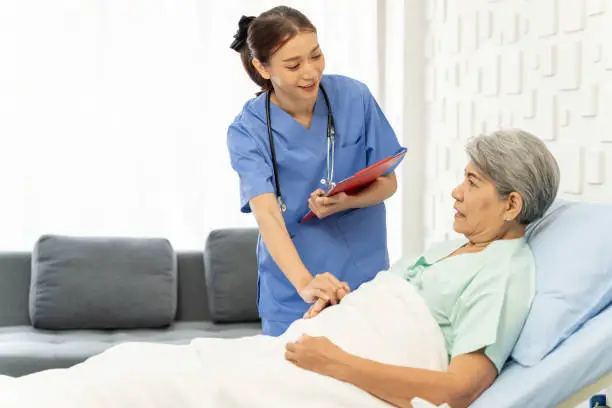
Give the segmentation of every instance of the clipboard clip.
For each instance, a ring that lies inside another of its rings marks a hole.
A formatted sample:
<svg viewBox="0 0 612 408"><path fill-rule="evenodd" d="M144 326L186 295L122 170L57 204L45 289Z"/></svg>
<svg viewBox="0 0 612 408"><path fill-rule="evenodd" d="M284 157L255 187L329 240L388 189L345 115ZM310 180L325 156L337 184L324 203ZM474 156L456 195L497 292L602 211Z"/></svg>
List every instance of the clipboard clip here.
<svg viewBox="0 0 612 408"><path fill-rule="evenodd" d="M333 190L336 186L336 183L332 181L328 183L325 179L321 179L320 183L325 186L325 190L322 195L322 196L327 197Z"/></svg>
<svg viewBox="0 0 612 408"><path fill-rule="evenodd" d="M333 191L336 186L336 184L337 183L333 182L329 185L328 185L327 189L324 194L325 197L329 196L332 191Z"/></svg>

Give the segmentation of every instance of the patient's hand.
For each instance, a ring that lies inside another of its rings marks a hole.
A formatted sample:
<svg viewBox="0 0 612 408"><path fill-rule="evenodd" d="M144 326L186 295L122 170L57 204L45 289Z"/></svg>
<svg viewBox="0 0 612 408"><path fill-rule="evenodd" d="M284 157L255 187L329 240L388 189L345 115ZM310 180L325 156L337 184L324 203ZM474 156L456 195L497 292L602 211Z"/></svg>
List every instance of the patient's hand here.
<svg viewBox="0 0 612 408"><path fill-rule="evenodd" d="M286 346L285 358L297 366L310 371L325 375L330 375L334 367L342 363L348 354L326 337L312 337L304 335L295 342L288 343Z"/></svg>
<svg viewBox="0 0 612 408"><path fill-rule="evenodd" d="M322 310L331 305L330 301L327 301L323 299L318 299L309 309L305 314L304 317L306 319L312 318L318 315ZM346 283L346 287L337 289L336 296L339 302L346 294L350 293L350 289Z"/></svg>

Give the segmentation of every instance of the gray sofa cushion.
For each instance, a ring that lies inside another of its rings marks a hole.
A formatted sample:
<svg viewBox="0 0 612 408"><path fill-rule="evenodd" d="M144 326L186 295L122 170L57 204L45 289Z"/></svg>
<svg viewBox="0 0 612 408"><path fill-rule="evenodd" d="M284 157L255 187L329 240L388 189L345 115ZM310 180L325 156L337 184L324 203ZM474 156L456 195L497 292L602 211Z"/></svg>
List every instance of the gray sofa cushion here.
<svg viewBox="0 0 612 408"><path fill-rule="evenodd" d="M178 322L167 328L159 329L140 329L123 331L77 330L54 332L34 329L30 326L0 327L0 375L20 376L48 369L65 368L81 362L92 356L100 353L114 345L127 342L148 342L168 344L188 344L193 338L233 338L256 335L261 333L260 323L247 323L216 325L211 322Z"/></svg>
<svg viewBox="0 0 612 408"><path fill-rule="evenodd" d="M25 325L29 325L30 323L28 312L28 293L30 284L31 254L24 252L12 252L4 253L0 252L0 326Z"/></svg>
<svg viewBox="0 0 612 408"><path fill-rule="evenodd" d="M213 321L218 322L244 322L259 321L257 306L257 285L258 275L257 271L256 248L258 233L257 229L241 229L223 229L211 231L207 239L204 256L208 303Z"/></svg>
<svg viewBox="0 0 612 408"><path fill-rule="evenodd" d="M29 298L29 312L32 325L37 328L52 329L103 329L150 328L166 326L173 322L177 306L177 279L176 256L170 243L166 239L143 238L92 238L45 235L38 240L32 254L32 273Z"/></svg>

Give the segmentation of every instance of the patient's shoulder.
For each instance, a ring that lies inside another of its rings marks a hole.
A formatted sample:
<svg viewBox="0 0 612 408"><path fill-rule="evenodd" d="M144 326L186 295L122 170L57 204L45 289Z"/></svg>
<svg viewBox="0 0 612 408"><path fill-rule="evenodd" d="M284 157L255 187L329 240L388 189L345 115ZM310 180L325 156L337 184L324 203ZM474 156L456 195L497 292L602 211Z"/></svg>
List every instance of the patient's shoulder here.
<svg viewBox="0 0 612 408"><path fill-rule="evenodd" d="M535 282L535 263L533 255L529 246L524 238L509 240L500 240L493 243L483 253L479 267L477 280L485 284L491 288L495 287L500 292L504 292L504 296L509 291L522 291L526 294L530 294L533 290Z"/></svg>
<svg viewBox="0 0 612 408"><path fill-rule="evenodd" d="M535 293L535 261L529 245L517 245L514 250L508 251L506 261L496 271L490 266L491 274L497 273L499 288L499 296L502 301L499 316L497 340L486 348L485 354L493 361L499 372L509 356L529 312Z"/></svg>
<svg viewBox="0 0 612 408"><path fill-rule="evenodd" d="M499 240L494 243L487 260L488 269L493 269L498 273L505 272L509 277L518 276L528 277L535 275L535 262L532 251L525 239L522 237L517 239L507 240Z"/></svg>
<svg viewBox="0 0 612 408"><path fill-rule="evenodd" d="M456 311L451 322L457 338L453 356L485 347L485 353L500 371L510 353L528 313L535 290L535 264L531 250L524 239L499 241L491 245L477 257L479 261L474 276L470 280L455 306Z"/></svg>

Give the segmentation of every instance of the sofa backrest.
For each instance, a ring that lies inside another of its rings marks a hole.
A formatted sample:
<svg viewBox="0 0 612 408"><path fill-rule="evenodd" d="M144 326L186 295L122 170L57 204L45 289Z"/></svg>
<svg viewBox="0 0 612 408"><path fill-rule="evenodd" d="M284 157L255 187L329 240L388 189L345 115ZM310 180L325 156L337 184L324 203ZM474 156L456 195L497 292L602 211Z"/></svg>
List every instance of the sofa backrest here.
<svg viewBox="0 0 612 408"><path fill-rule="evenodd" d="M176 321L193 321L240 322L257 320L257 268L255 251L257 240L257 229L221 229L212 231L207 240L203 251L176 251L178 279ZM31 277L32 252L0 252L0 326L30 325L29 310L29 296Z"/></svg>
<svg viewBox="0 0 612 408"><path fill-rule="evenodd" d="M23 252L11 252L9 253L0 253L0 326L29 325L28 298L29 293L30 277L31 254Z"/></svg>

